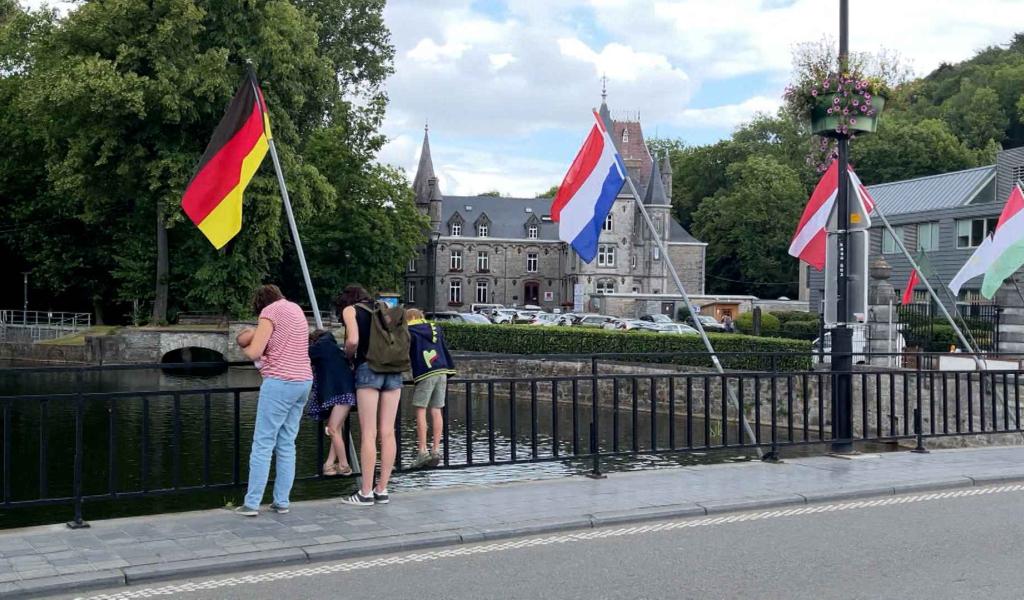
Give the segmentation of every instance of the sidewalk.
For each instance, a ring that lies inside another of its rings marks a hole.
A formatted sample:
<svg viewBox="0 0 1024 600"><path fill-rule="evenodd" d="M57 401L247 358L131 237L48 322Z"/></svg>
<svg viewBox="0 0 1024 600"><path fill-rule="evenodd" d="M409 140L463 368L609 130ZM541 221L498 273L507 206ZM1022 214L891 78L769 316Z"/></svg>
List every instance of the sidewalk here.
<svg viewBox="0 0 1024 600"><path fill-rule="evenodd" d="M320 561L572 529L580 529L652 519L675 518L813 502L1024 480L1024 447L935 451L929 454L897 452L851 460L821 457L788 460L781 464L741 463L613 474L601 481L582 477L396 494L390 505L361 508L343 505L335 499L294 504L289 515L263 513L257 518L244 518L219 510L97 521L88 529L73 531L60 524L0 533L0 596L41 594L139 583L165 578L199 576L281 564Z"/></svg>

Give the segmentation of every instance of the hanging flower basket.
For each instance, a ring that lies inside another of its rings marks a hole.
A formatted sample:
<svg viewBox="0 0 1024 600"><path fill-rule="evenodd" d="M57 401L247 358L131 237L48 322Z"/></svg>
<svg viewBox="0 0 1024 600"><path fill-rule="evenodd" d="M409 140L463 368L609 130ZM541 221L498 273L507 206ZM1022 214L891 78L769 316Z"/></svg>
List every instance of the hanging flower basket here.
<svg viewBox="0 0 1024 600"><path fill-rule="evenodd" d="M853 133L870 133L876 131L879 117L885 105L885 97L867 94L851 96L839 94L820 95L811 112L811 129L814 134L829 137L838 137L847 136Z"/></svg>

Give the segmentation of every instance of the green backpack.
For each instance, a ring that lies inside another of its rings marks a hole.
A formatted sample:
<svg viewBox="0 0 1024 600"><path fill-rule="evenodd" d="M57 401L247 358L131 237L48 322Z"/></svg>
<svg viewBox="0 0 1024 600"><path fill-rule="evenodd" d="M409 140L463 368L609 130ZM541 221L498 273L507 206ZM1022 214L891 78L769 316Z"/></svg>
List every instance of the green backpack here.
<svg viewBox="0 0 1024 600"><path fill-rule="evenodd" d="M403 307L390 307L385 303L377 301L372 308L363 304L356 304L359 308L370 313L371 321L369 341L366 357L366 362L373 371L379 373L402 373L410 369L410 337Z"/></svg>

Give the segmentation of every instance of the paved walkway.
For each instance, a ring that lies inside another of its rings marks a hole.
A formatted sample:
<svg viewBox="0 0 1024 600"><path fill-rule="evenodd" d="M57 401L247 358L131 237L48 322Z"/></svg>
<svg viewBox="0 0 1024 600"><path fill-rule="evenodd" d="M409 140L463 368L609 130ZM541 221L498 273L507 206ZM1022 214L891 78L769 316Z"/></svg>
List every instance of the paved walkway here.
<svg viewBox="0 0 1024 600"><path fill-rule="evenodd" d="M189 577L287 563L343 559L358 556L653 519L672 518L848 498L977 485L1024 479L1024 447L936 451L929 454L899 452L850 460L827 457L795 459L779 464L746 463L714 465L614 474L603 480L576 478L394 494L391 505L364 508L341 505L336 499L296 503L288 516L265 513L250 520L219 510L91 522L91 529L72 531L61 525L29 528L0 533L0 595L32 595L139 583L159 579Z"/></svg>

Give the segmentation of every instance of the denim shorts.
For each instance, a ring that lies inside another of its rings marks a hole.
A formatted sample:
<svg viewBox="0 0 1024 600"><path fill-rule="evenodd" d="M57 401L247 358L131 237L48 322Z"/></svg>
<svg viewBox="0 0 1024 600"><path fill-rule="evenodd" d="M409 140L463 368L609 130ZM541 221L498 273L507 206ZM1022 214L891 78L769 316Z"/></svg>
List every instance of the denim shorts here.
<svg viewBox="0 0 1024 600"><path fill-rule="evenodd" d="M366 362L358 366L355 371L355 385L356 389L374 389L382 391L387 391L401 389L403 381L403 377L401 373L378 373L372 370Z"/></svg>

